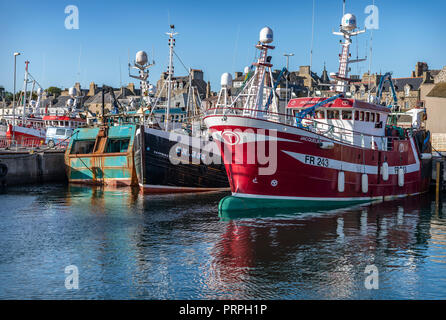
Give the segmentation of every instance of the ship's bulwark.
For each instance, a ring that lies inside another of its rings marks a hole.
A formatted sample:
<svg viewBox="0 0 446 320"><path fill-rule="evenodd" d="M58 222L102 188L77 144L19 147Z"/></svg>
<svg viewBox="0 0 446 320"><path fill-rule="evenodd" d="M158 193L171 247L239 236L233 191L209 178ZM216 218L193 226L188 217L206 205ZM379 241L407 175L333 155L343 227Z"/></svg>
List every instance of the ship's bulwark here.
<svg viewBox="0 0 446 320"><path fill-rule="evenodd" d="M210 156L208 151L197 148L191 143L192 139L200 139L198 138L192 138L188 135L174 134L156 129L146 128L137 132L135 159L135 164L141 189L145 192L150 193L182 193L195 192L218 191L229 190L229 185L224 165L221 159L216 163L206 164L203 159ZM218 147L213 149L219 152ZM211 154L212 157L220 156ZM137 150L145 150L141 153ZM144 139L140 138L144 135Z"/></svg>

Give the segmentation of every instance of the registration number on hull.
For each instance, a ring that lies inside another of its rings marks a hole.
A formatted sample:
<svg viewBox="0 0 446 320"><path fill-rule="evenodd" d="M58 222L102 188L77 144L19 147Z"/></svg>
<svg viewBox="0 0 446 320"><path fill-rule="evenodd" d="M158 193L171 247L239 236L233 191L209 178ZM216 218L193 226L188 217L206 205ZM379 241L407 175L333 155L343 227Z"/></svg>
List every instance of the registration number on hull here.
<svg viewBox="0 0 446 320"><path fill-rule="evenodd" d="M321 157L313 156L309 155L305 155L305 164L313 165L323 167L329 167L329 159Z"/></svg>

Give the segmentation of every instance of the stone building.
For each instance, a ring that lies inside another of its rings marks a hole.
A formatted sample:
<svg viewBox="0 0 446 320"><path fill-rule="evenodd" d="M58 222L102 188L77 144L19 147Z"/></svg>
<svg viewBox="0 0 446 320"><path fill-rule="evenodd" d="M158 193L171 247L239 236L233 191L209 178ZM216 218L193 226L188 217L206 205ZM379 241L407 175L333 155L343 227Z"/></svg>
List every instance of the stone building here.
<svg viewBox="0 0 446 320"><path fill-rule="evenodd" d="M446 66L434 76L434 80L431 84L424 86L424 93L423 102L426 109L427 116L426 123L426 127L431 133L432 140L432 145L437 151L446 152L446 79Z"/></svg>
<svg viewBox="0 0 446 320"><path fill-rule="evenodd" d="M204 99L210 91L210 84L205 82L203 78L203 71L196 69L191 69L191 80L192 86L197 88L200 98ZM175 76L171 78L173 82L172 87L172 97L174 97L182 94L186 94L186 96L189 91L189 76ZM167 83L166 83L168 76L167 72L162 72L161 76L156 85L157 89L157 96L159 95L162 100L167 99L168 91L167 93Z"/></svg>

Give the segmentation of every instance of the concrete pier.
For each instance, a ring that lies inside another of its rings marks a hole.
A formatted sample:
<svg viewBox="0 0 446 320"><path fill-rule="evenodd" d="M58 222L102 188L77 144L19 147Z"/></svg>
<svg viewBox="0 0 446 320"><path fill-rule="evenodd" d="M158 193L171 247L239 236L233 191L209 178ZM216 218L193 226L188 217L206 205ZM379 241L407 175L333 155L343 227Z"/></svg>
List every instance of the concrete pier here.
<svg viewBox="0 0 446 320"><path fill-rule="evenodd" d="M6 175L2 175L2 170L0 170L0 186L12 186L28 184L33 184L51 182L63 182L67 181L64 160L64 150L36 151L8 151L2 150L0 153L0 165L3 169L3 174L6 165L7 171Z"/></svg>

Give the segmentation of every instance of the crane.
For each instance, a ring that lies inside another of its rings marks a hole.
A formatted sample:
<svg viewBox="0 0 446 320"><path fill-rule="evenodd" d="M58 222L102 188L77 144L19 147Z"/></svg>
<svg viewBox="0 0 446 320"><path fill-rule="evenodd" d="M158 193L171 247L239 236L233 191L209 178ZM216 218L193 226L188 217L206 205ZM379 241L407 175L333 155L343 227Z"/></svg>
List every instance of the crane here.
<svg viewBox="0 0 446 320"><path fill-rule="evenodd" d="M273 95L274 94L276 89L282 78L284 75L285 77L288 72L288 71L286 67L283 67L280 73L279 74L277 79L274 84L267 101L265 105L264 110L267 111L269 107L270 104L272 103Z"/></svg>
<svg viewBox="0 0 446 320"><path fill-rule="evenodd" d="M296 123L298 127L302 127L301 122L306 116L310 114L314 114L315 110L339 98L343 98L344 97L344 93L340 93L340 94L334 96L321 101L311 107L301 110L296 116Z"/></svg>
<svg viewBox="0 0 446 320"><path fill-rule="evenodd" d="M393 105L389 106L391 109L391 107L395 108L398 104L398 101L395 89L390 72L388 72L383 76L381 77L380 82L377 89L377 103L379 104L381 103L382 95L384 87L385 82L389 82L390 87L392 91L393 101Z"/></svg>

